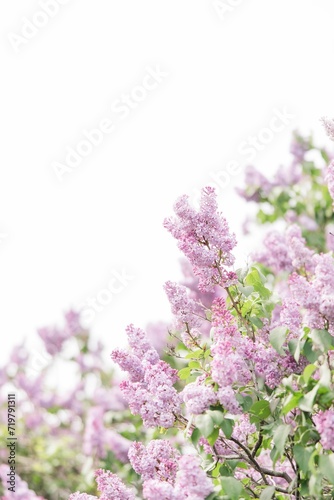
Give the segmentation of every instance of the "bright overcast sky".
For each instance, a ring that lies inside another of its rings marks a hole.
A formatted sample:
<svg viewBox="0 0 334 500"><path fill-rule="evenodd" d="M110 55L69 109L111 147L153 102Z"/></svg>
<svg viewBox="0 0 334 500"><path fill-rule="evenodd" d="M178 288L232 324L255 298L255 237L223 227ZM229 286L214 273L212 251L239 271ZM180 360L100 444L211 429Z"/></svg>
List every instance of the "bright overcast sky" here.
<svg viewBox="0 0 334 500"><path fill-rule="evenodd" d="M321 143L327 142L318 119L324 115L334 116L333 92L334 0L229 0L218 2L211 0L3 0L0 5L2 79L1 84L0 279L1 322L3 346L0 361L4 360L10 348L25 335L32 341L37 327L62 322L62 312L71 306L82 307L92 298L110 299L103 291L111 282L112 300L91 318L94 337L103 339L109 349L124 342L124 327L131 322L143 327L150 320L169 319L169 306L161 286L166 280L179 278L178 253L175 242L162 226L163 218L172 213L173 202L181 193L189 193L192 199L203 185L217 183L221 207L240 239L240 226L248 210L234 192L234 187L242 185L244 166L251 161L267 173L286 160L291 133L296 128L306 132L314 130ZM242 265L256 237L249 242L239 241L238 258ZM260 143L260 152L246 144L254 135ZM228 168L235 169L231 182L222 182ZM120 281L117 272L131 277Z"/></svg>

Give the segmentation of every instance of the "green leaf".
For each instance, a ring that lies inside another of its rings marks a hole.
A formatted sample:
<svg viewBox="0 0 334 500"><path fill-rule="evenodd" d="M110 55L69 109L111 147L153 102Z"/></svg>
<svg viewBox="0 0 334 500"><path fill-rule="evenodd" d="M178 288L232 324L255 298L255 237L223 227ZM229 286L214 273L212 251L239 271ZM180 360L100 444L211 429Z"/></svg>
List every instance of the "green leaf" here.
<svg viewBox="0 0 334 500"><path fill-rule="evenodd" d="M243 267L245 268L240 268L236 270L236 273L238 278L240 282L243 282L248 272L248 267Z"/></svg>
<svg viewBox="0 0 334 500"><path fill-rule="evenodd" d="M210 415L206 414L202 415L198 415L196 418L196 425L201 432L203 436L207 438L213 432L214 428L214 423Z"/></svg>
<svg viewBox="0 0 334 500"><path fill-rule="evenodd" d="M243 489L242 483L236 480L235 478L231 477L222 477L221 480L221 485L223 489L224 493L228 495L229 500L239 500L241 496Z"/></svg>
<svg viewBox="0 0 334 500"><path fill-rule="evenodd" d="M300 399L298 406L302 411L311 412L313 408L313 404L319 388L318 383L313 389Z"/></svg>
<svg viewBox="0 0 334 500"><path fill-rule="evenodd" d="M197 359L203 357L203 350L201 349L197 349L199 350L189 352L185 357L185 359L190 359L194 358Z"/></svg>
<svg viewBox="0 0 334 500"><path fill-rule="evenodd" d="M206 309L208 310L205 310L205 315L207 320L210 321L211 321L212 317L212 311L210 309Z"/></svg>
<svg viewBox="0 0 334 500"><path fill-rule="evenodd" d="M333 338L331 334L326 330L320 330L314 329L309 335L309 336L317 347L319 347L322 352L327 352L333 345Z"/></svg>
<svg viewBox="0 0 334 500"><path fill-rule="evenodd" d="M202 435L200 430L197 428L196 427L193 431L191 436L191 440L194 446L197 447L199 440L200 439Z"/></svg>
<svg viewBox="0 0 334 500"><path fill-rule="evenodd" d="M223 412L218 410L210 410L206 413L209 414L216 425L220 426L222 422L223 422L225 417Z"/></svg>
<svg viewBox="0 0 334 500"><path fill-rule="evenodd" d="M283 424L279 426L278 426L275 431L273 436L273 440L276 448L279 454L282 455L284 451L286 441L291 430L291 426L289 425Z"/></svg>
<svg viewBox="0 0 334 500"><path fill-rule="evenodd" d="M239 285L238 288L243 295L247 297L253 293L254 289L254 287L252 286L247 286L243 287L242 285Z"/></svg>
<svg viewBox="0 0 334 500"><path fill-rule="evenodd" d="M309 473L309 462L312 455L312 451L309 450L304 446L298 444L293 447L293 454L298 465L301 471L306 475Z"/></svg>
<svg viewBox="0 0 334 500"><path fill-rule="evenodd" d="M302 376L304 380L305 384L308 384L308 382L310 378L316 369L316 366L313 364L307 365L303 372Z"/></svg>
<svg viewBox="0 0 334 500"><path fill-rule="evenodd" d="M291 339L288 343L288 347L289 351L294 357L295 360L298 364L300 357L302 345L305 342L300 339Z"/></svg>
<svg viewBox="0 0 334 500"><path fill-rule="evenodd" d="M188 366L190 366L188 367L194 369L198 368L201 368L201 364L197 361L190 361Z"/></svg>
<svg viewBox="0 0 334 500"><path fill-rule="evenodd" d="M251 413L250 419L251 423L258 423L266 419L271 413L269 402L265 400L261 400L253 404L249 410L250 415Z"/></svg>
<svg viewBox="0 0 334 500"><path fill-rule="evenodd" d="M318 360L319 356L321 355L321 351L317 350L313 350L313 343L309 340L311 339L307 339L304 345L303 350L304 354L310 363L313 363Z"/></svg>
<svg viewBox="0 0 334 500"><path fill-rule="evenodd" d="M184 380L188 378L190 376L191 372L191 368L187 367L180 369L178 373L180 380Z"/></svg>
<svg viewBox="0 0 334 500"><path fill-rule="evenodd" d="M242 407L244 411L244 412L248 412L248 411L251 407L253 403L253 401L251 397L247 395L245 396L240 395L242 394L236 394L236 398L238 402Z"/></svg>
<svg viewBox="0 0 334 500"><path fill-rule="evenodd" d="M261 319L255 316L251 316L249 319L251 323L257 327L258 328L262 328L263 326L263 322L260 320Z"/></svg>
<svg viewBox="0 0 334 500"><path fill-rule="evenodd" d="M249 273L245 279L245 281L246 285L254 287L254 290L259 293L262 298L267 299L271 296L271 292L263 285L266 281L266 279L256 268L252 268L250 273Z"/></svg>
<svg viewBox="0 0 334 500"><path fill-rule="evenodd" d="M288 401L283 408L282 413L283 411L283 415L285 415L298 406L298 404L299 400L303 397L301 393L299 394L291 395L288 400Z"/></svg>
<svg viewBox="0 0 334 500"><path fill-rule="evenodd" d="M220 427L223 431L224 435L229 439L231 436L233 431L234 421L226 418L221 422Z"/></svg>
<svg viewBox="0 0 334 500"><path fill-rule="evenodd" d="M206 349L206 350L204 354L204 358L207 359L211 354L211 349Z"/></svg>
<svg viewBox="0 0 334 500"><path fill-rule="evenodd" d="M334 456L332 453L329 455L321 455L319 458L319 467L322 474L329 480L332 485L334 484Z"/></svg>
<svg viewBox="0 0 334 500"><path fill-rule="evenodd" d="M217 428L215 428L211 434L207 437L207 440L211 447L212 446L213 446L217 440L219 435L219 429Z"/></svg>
<svg viewBox="0 0 334 500"><path fill-rule="evenodd" d="M288 331L286 327L275 327L270 333L269 339L272 346L280 355L284 355L286 353L285 352L282 347L286 340L287 331Z"/></svg>
<svg viewBox="0 0 334 500"><path fill-rule="evenodd" d="M319 381L319 385L320 387L324 387L329 389L331 382L331 372L326 362L324 364L320 366L319 371L319 377L320 375Z"/></svg>
<svg viewBox="0 0 334 500"><path fill-rule="evenodd" d="M266 487L262 492L259 498L261 499L259 500L271 500L275 493L275 486L268 486L270 487Z"/></svg>

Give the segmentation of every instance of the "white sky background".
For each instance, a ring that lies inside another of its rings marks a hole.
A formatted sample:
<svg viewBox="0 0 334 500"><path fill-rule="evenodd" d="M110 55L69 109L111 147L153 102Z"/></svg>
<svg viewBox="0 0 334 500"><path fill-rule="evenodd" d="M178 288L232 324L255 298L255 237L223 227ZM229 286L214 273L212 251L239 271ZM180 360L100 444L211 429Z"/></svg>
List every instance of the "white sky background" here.
<svg viewBox="0 0 334 500"><path fill-rule="evenodd" d="M172 214L172 205L179 195L192 192L212 182L211 172L223 171L229 161L236 160L244 167L248 156L238 153L239 144L267 127L276 110L286 108L294 117L256 157L253 163L267 173L286 160L292 130L314 131L320 142L329 145L318 119L323 115L334 116L333 92L334 0L226 0L225 5L239 4L219 18L211 0L70 0L26 43L21 43L16 53L8 38L8 32L20 35L24 16L31 21L42 8L37 0L3 0L0 5L1 102L0 129L1 142L0 213L0 240L1 363L5 360L13 345L25 336L34 343L36 327L62 322L62 312L71 306L78 306L107 286L113 271L125 270L135 278L97 315L92 325L94 336L106 342L108 353L116 345L124 344L124 328L130 321L143 328L147 322L170 318L169 305L161 286L168 279L177 280L180 276L176 243L162 226L164 217ZM82 131L96 128L104 118L114 119L116 126L78 167L59 181L52 167L53 161L64 162L67 147L74 148L84 137ZM242 172L219 193L221 207L231 226L239 235L238 260L243 264L249 251L259 241L258 234L243 244L240 226L249 209L233 191L244 182ZM169 75L124 119L111 110L111 105L142 82L149 68L157 65Z"/></svg>

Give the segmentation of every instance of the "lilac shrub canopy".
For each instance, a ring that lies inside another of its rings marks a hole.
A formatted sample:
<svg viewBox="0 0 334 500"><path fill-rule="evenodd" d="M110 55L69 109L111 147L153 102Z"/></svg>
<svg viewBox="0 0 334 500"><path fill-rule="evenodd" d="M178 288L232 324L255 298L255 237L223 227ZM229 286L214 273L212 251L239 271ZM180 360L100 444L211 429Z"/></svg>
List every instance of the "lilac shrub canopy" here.
<svg viewBox="0 0 334 500"><path fill-rule="evenodd" d="M237 242L218 206L217 192L211 187L203 188L199 209L192 208L186 195L175 202L174 216L165 220L164 225L175 239L186 260L182 264L184 279L182 283L167 281L164 287L173 318L169 325L150 325L146 331L131 324L127 327L128 348L112 350L110 369L102 363L102 344L93 346L89 334L80 325L80 317L73 312L66 314L64 328L45 328L38 331L50 357L60 357L78 367L78 379L66 395L46 387L44 370L29 381L23 368L29 357L23 346L0 373L4 383L14 384L27 403L20 425L32 431L22 446L27 456L30 448L31 472L21 465L22 479L17 478L18 498L55 498L56 491L69 500L157 500L274 499L331 498L334 485L334 285L333 235L334 166L332 153L314 145L312 139L295 135L291 148L291 163L269 179L252 167L246 171L246 187L237 191L246 201L258 205L255 221L247 221L246 232L251 224L271 225L248 267L237 269L233 253ZM53 464L47 442L54 444L56 460L65 462L64 470ZM4 485L4 500L14 498L6 489L6 465L1 465L0 475ZM33 471L42 462L41 447L50 469L39 474ZM334 120L324 119L325 130L334 141ZM76 348L66 360L66 347L72 341ZM123 380L111 369L117 366Z"/></svg>

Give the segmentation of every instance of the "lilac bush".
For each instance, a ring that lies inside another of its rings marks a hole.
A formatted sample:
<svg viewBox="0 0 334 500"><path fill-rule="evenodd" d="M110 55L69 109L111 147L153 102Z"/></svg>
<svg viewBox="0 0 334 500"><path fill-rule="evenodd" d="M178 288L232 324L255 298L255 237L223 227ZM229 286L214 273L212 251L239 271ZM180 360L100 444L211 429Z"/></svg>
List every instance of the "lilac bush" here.
<svg viewBox="0 0 334 500"><path fill-rule="evenodd" d="M11 378L39 408L38 415L49 405L56 414L61 407L69 410L72 420L79 416L82 424L76 431L67 420L48 425L56 439L67 439L73 431L78 459L63 480L73 487L73 493L59 497L71 500L109 499L122 500L205 500L333 498L334 476L334 268L332 235L334 189L332 156L327 150L316 148L311 140L296 135L291 148L292 162L287 168L279 170L271 181L251 167L246 174L246 187L238 191L248 201L258 204L257 223L271 226L260 249L255 252L250 265L236 270L233 252L237 242L219 208L215 191L210 187L203 189L199 210L192 207L187 196L182 196L175 204L175 215L165 220L165 226L175 239L188 264L183 263L185 279L181 284L168 281L164 288L175 320L168 328L170 340L167 346L167 328L160 325L157 330L166 341L165 353L158 350L161 342L134 325L127 327L128 348L112 350L111 363L122 371L124 377L119 384L114 374L97 368L100 350L89 347L87 333L78 328L80 321L73 313L66 317L67 325L64 332L44 331L41 335L50 354L56 355L72 337L80 344L76 359L84 371L79 384L83 393L86 378L94 372L99 381L98 391L78 402L75 387L70 400L52 393L47 398L43 389L44 378L38 375L32 384L20 376L20 369ZM46 498L52 497L28 478L29 487ZM334 121L325 119L324 124L330 138L334 139ZM117 410L110 408L119 388L122 395ZM64 459L68 465L73 456L69 453ZM84 485L87 469L91 479ZM96 485L92 483L94 468ZM81 459L90 459L89 466ZM52 481L49 475L42 479Z"/></svg>

